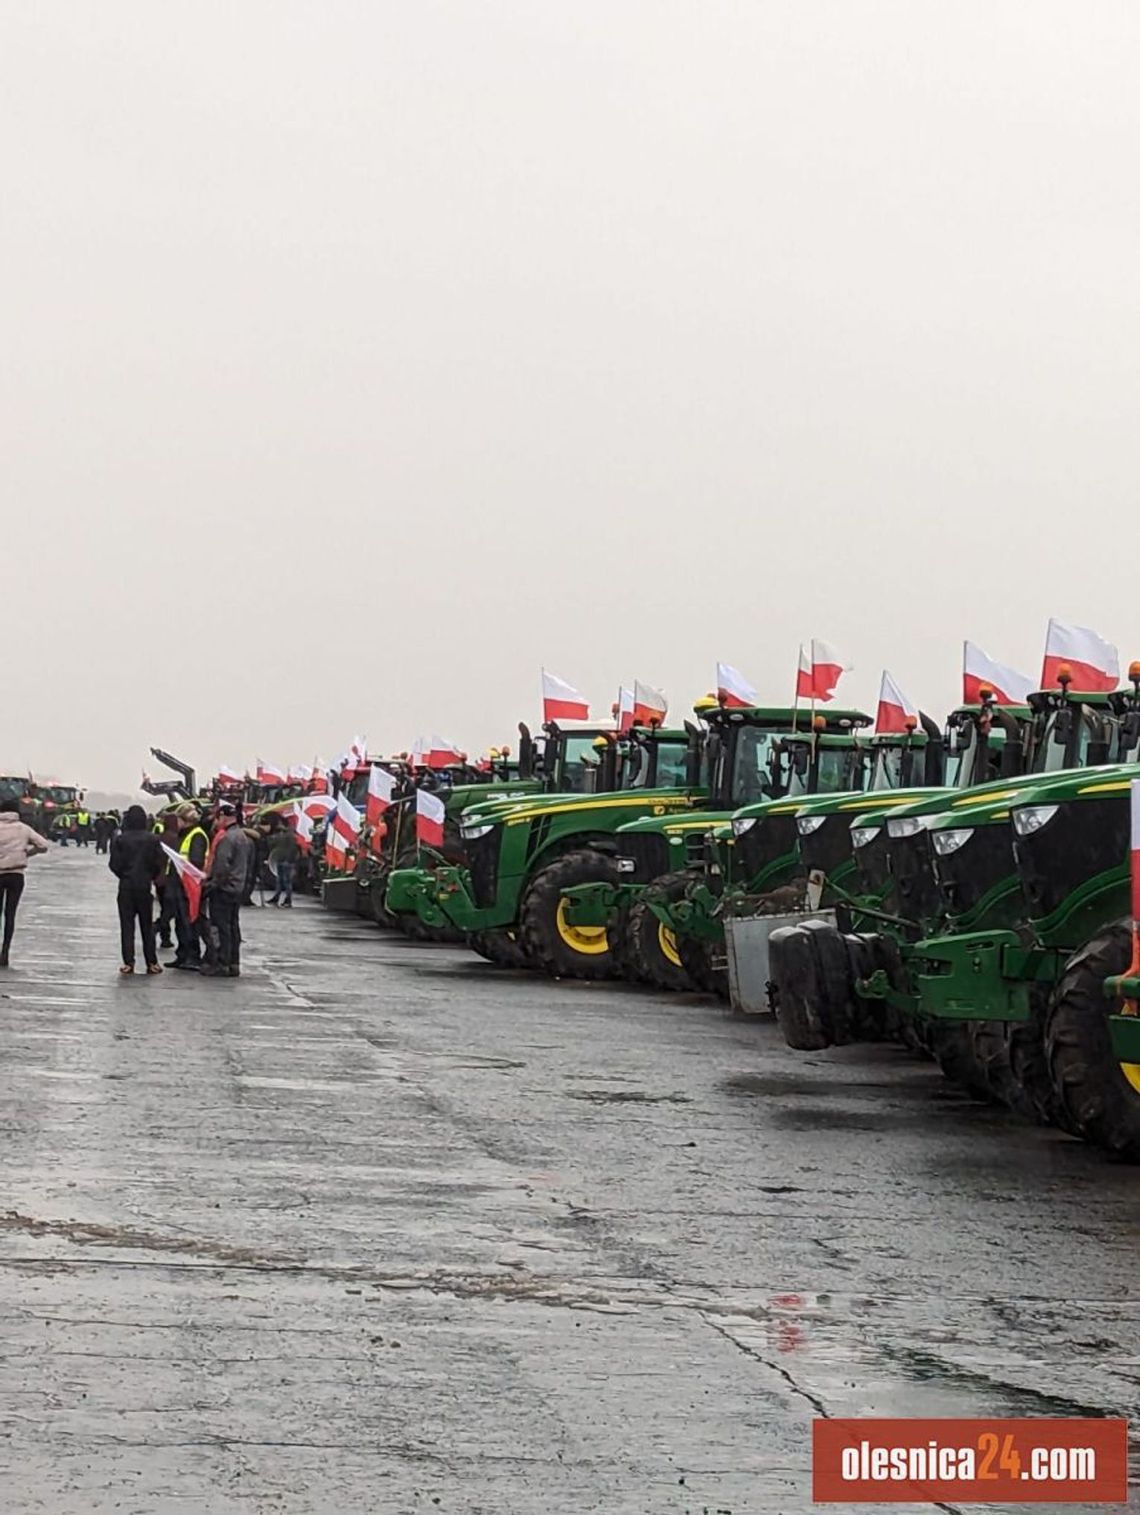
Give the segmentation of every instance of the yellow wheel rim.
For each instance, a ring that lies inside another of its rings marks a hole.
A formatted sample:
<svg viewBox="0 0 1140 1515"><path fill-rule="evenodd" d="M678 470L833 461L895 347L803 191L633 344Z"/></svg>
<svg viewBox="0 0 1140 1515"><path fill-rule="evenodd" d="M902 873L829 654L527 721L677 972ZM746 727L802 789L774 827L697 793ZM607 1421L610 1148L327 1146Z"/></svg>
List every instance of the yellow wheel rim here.
<svg viewBox="0 0 1140 1515"><path fill-rule="evenodd" d="M1119 1065L1126 1080L1135 1091L1140 1095L1140 1064L1130 1063L1122 1063Z"/></svg>
<svg viewBox="0 0 1140 1515"><path fill-rule="evenodd" d="M608 935L605 926L579 926L571 923L566 919L567 900L561 899L558 906L556 917L556 929L563 943L573 951L586 955L598 955L609 951Z"/></svg>
<svg viewBox="0 0 1140 1515"><path fill-rule="evenodd" d="M670 964L677 968L682 968L683 964L678 951L676 935L673 930L662 923L658 924L658 943L661 953Z"/></svg>

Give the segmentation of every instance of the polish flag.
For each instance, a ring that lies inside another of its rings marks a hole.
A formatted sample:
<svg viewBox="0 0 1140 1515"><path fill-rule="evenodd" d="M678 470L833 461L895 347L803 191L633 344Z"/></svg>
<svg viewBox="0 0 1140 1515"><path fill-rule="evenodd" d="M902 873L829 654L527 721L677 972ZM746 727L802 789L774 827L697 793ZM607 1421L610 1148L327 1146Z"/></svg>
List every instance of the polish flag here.
<svg viewBox="0 0 1140 1515"><path fill-rule="evenodd" d="M901 690L887 671L883 669L875 725L876 734L905 734L919 725L919 710Z"/></svg>
<svg viewBox="0 0 1140 1515"><path fill-rule="evenodd" d="M427 766L436 769L444 768L464 760L464 754L455 746L434 733L430 740L430 744L426 756Z"/></svg>
<svg viewBox="0 0 1140 1515"><path fill-rule="evenodd" d="M261 759L257 759L257 765L256 774L258 783L265 785L283 785L287 782L284 770L272 764L265 764Z"/></svg>
<svg viewBox="0 0 1140 1515"><path fill-rule="evenodd" d="M668 709L668 702L666 696L658 690L635 681L633 700L633 724L642 726L663 725Z"/></svg>
<svg viewBox="0 0 1140 1515"><path fill-rule="evenodd" d="M314 827L313 820L301 810L296 814L296 824L295 829L298 842L303 851L307 853L311 851Z"/></svg>
<svg viewBox="0 0 1140 1515"><path fill-rule="evenodd" d="M726 663L717 662L717 690L719 702L723 707L732 708L756 707L758 700L757 692L736 668Z"/></svg>
<svg viewBox="0 0 1140 1515"><path fill-rule="evenodd" d="M350 846L355 842L361 827L361 813L347 798L343 792L337 796L335 809L329 812L329 834L335 832L346 845Z"/></svg>
<svg viewBox="0 0 1140 1515"><path fill-rule="evenodd" d="M290 783L298 783L303 784L309 781L313 776L313 768L303 764L290 766L286 779Z"/></svg>
<svg viewBox="0 0 1140 1515"><path fill-rule="evenodd" d="M418 789L416 800L416 835L418 844L441 849L444 842L444 829L445 807L443 800L430 791Z"/></svg>
<svg viewBox="0 0 1140 1515"><path fill-rule="evenodd" d="M1070 625L1051 618L1048 627L1041 682L1041 689L1051 689L1060 685L1059 675L1066 665L1071 676L1071 689L1075 692L1106 692L1115 690L1120 682L1118 653L1116 647L1105 641L1095 631Z"/></svg>
<svg viewBox="0 0 1140 1515"><path fill-rule="evenodd" d="M829 701L833 697L837 683L844 672L851 671L852 664L846 663L830 644L814 638L810 644L810 653L801 646L796 688L796 699Z"/></svg>
<svg viewBox="0 0 1140 1515"><path fill-rule="evenodd" d="M217 777L219 784L224 786L242 784L244 781L243 776L237 773L233 768L224 764L220 766Z"/></svg>
<svg viewBox="0 0 1140 1515"><path fill-rule="evenodd" d="M367 761L367 738L359 735L354 737L349 749L349 756L358 766Z"/></svg>
<svg viewBox="0 0 1140 1515"><path fill-rule="evenodd" d="M1131 891L1134 949L1132 957L1136 958L1136 943L1140 933L1140 780L1132 780L1130 791L1131 837L1130 841L1131 857Z"/></svg>
<svg viewBox="0 0 1140 1515"><path fill-rule="evenodd" d="M964 644L963 665L963 702L967 704L981 703L983 689L991 691L997 703L1011 705L1024 704L1035 688L1033 681L1015 670L992 660L975 644L967 640Z"/></svg>
<svg viewBox="0 0 1140 1515"><path fill-rule="evenodd" d="M566 720L589 720L589 703L580 692L568 683L543 669L542 673L543 717L544 723Z"/></svg>
<svg viewBox="0 0 1140 1515"><path fill-rule="evenodd" d="M324 854L326 865L331 869L337 872L347 872L347 848L342 838L330 827L325 833Z"/></svg>
<svg viewBox="0 0 1140 1515"><path fill-rule="evenodd" d="M622 686L619 689L618 700L614 711L616 718L618 734L623 734L629 731L634 722L634 691Z"/></svg>
<svg viewBox="0 0 1140 1515"><path fill-rule="evenodd" d="M426 745L422 737L417 736L414 740L410 756L410 762L413 769L426 766Z"/></svg>
<svg viewBox="0 0 1140 1515"><path fill-rule="evenodd" d="M370 827L375 828L392 802L395 786L395 779L391 773L379 765L373 765L370 772L366 799L365 820Z"/></svg>
<svg viewBox="0 0 1140 1515"><path fill-rule="evenodd" d="M191 864L188 858L177 852L166 844L162 842L162 849L169 859L178 875L187 898L189 918L194 923L199 917L201 899L202 885L206 877L205 872Z"/></svg>

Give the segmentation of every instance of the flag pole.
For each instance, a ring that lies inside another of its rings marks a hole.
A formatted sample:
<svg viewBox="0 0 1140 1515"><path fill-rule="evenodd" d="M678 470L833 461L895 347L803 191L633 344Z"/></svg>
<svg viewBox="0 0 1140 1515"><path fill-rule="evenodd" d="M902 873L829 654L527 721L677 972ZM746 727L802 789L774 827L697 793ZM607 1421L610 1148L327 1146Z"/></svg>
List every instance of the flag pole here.
<svg viewBox="0 0 1140 1515"><path fill-rule="evenodd" d="M799 693L799 676L802 663L803 645L800 643L795 677L792 728L793 733L797 731L798 715Z"/></svg>

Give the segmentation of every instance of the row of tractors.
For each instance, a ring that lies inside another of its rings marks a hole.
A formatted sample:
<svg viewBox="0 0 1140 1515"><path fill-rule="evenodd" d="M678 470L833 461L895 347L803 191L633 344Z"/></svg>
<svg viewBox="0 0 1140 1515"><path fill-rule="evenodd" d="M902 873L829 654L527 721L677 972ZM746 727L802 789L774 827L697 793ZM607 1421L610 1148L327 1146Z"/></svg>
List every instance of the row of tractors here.
<svg viewBox="0 0 1140 1515"><path fill-rule="evenodd" d="M862 711L740 707L704 699L678 728L550 723L536 739L522 726L518 753L478 772L463 766L432 773L377 759L395 778L391 802L376 825L364 826L344 872L321 868L324 903L428 939L464 941L494 964L587 979L622 977L661 988L733 997L733 944L759 932L766 948L765 998L791 1048L805 1051L888 1039L936 1061L948 1077L978 1099L999 1103L1135 1161L1140 1158L1140 963L1134 962L1128 916L1130 782L1140 776L1140 665L1132 665L1129 687L1107 694L1078 693L1067 676L1023 705L1000 705L990 695L952 711L941 727L923 715L903 733L877 734ZM445 803L442 846L417 841L416 794L427 783ZM348 797L363 810L371 763L345 774Z"/></svg>
<svg viewBox="0 0 1140 1515"><path fill-rule="evenodd" d="M83 806L84 794L78 786L39 782L30 775L0 775L0 801L14 800L18 802L21 819L44 837L53 835L61 825L66 825L78 815Z"/></svg>

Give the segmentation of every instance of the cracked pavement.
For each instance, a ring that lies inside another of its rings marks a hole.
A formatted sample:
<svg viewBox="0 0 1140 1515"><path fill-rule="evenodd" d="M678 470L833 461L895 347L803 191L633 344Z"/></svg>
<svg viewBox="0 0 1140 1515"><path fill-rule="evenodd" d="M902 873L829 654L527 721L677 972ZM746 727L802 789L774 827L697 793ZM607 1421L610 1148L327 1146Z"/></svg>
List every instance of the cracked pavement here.
<svg viewBox="0 0 1140 1515"><path fill-rule="evenodd" d="M0 1465L5 1511L26 1512L555 1512L769 1515L810 1509L810 1421L817 1415L1137 1414L1140 1390L1136 1324L1137 1176L1078 1144L971 1103L898 1049L866 1047L805 1056L789 1052L772 1025L734 1021L708 1000L502 974L460 948L425 947L301 900L294 912L246 911L246 972L240 981L117 979L114 886L101 857L68 849L32 866L10 972L0 977L0 1095L6 1156L0 1212Z"/></svg>

